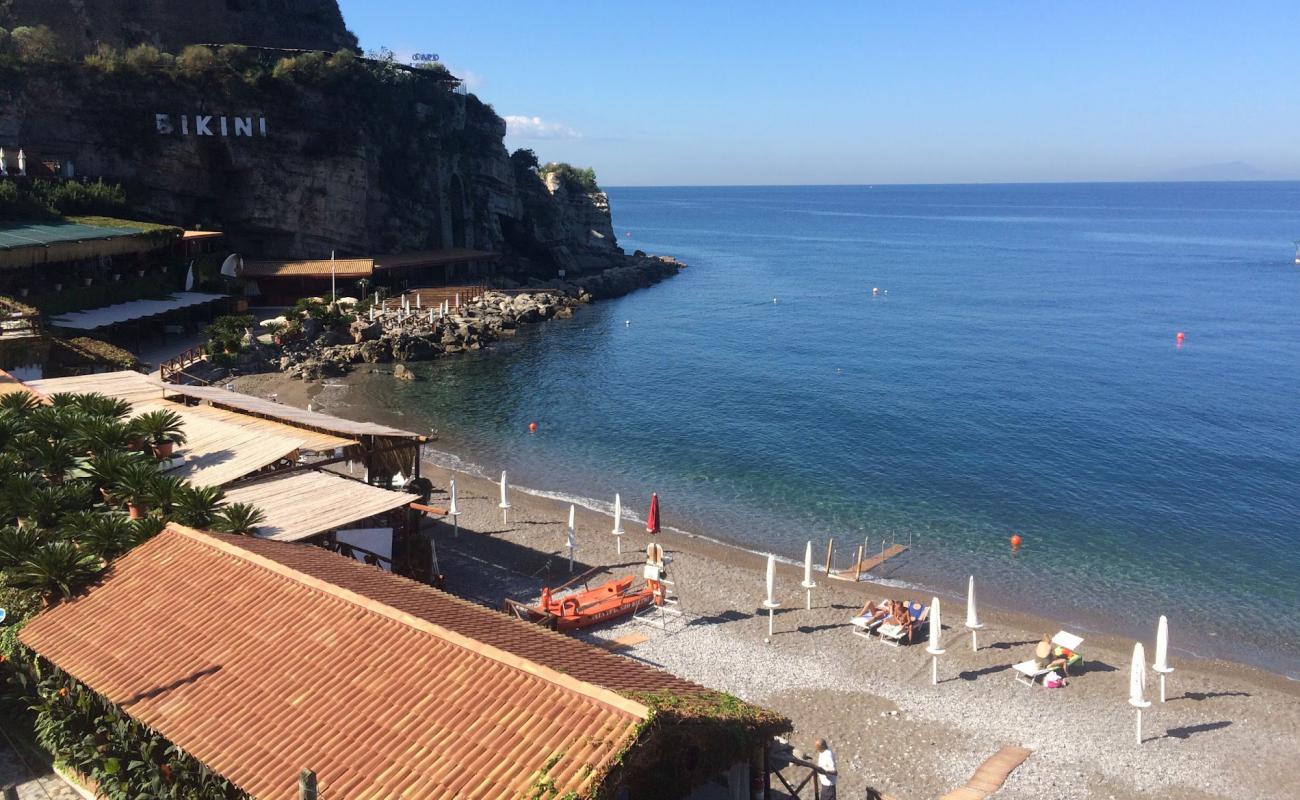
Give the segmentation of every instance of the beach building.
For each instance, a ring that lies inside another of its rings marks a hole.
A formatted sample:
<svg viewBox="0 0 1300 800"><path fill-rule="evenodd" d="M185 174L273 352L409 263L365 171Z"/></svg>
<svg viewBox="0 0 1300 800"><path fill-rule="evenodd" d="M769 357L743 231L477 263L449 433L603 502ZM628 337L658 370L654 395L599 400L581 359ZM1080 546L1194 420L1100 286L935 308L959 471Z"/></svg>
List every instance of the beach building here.
<svg viewBox="0 0 1300 800"><path fill-rule="evenodd" d="M266 514L266 518L257 535L282 541L309 542L424 581L432 578L431 551L420 535L410 504L422 497L393 489L396 476L418 476L421 434L312 412L220 388L166 384L136 371L30 380L26 387L43 394L98 392L129 401L135 414L162 408L179 415L187 440L175 453L167 472L197 485L223 488L229 503L252 503Z"/></svg>
<svg viewBox="0 0 1300 800"><path fill-rule="evenodd" d="M367 288L385 288L394 293L421 286L434 287L460 282L484 279L492 275L499 253L460 247L456 248L414 251L371 257L306 260L243 260L236 274L245 281L245 294L262 297L261 303L288 305L303 297L326 294L335 285L341 295L359 293L357 282L365 279Z"/></svg>
<svg viewBox="0 0 1300 800"><path fill-rule="evenodd" d="M326 798L515 798L522 797L747 799L767 740L790 726L783 718L638 662L315 547L172 526L116 561L98 585L41 613L22 630L21 641L57 670L56 677L75 698L88 689L112 710L155 732L248 796L272 800L299 798L300 779Z"/></svg>

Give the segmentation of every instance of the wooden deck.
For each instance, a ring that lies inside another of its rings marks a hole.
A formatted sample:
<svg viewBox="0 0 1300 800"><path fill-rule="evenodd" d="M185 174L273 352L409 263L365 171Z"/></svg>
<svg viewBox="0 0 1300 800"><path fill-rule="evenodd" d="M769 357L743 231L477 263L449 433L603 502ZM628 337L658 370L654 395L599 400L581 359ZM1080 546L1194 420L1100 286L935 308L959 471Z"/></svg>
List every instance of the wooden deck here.
<svg viewBox="0 0 1300 800"><path fill-rule="evenodd" d="M957 789L943 796L940 800L983 800L1000 789L1009 775L1013 771L1028 758L1032 751L1025 748L1004 745L998 752L984 761L965 786Z"/></svg>
<svg viewBox="0 0 1300 800"><path fill-rule="evenodd" d="M851 566L846 569L832 571L829 577L842 580L854 581L858 576L865 575L884 564L888 560L900 555L908 550L907 545L893 544L876 554L864 557L862 561Z"/></svg>

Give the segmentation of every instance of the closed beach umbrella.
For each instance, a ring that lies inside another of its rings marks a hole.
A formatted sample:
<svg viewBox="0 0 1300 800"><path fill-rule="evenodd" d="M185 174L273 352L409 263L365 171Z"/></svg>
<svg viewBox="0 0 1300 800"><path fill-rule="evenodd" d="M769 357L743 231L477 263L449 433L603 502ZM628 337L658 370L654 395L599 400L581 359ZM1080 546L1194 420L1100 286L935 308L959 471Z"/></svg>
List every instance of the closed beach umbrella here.
<svg viewBox="0 0 1300 800"><path fill-rule="evenodd" d="M930 609L929 620L929 644L926 651L932 655L932 683L937 685L937 660L939 656L945 653L941 641L942 632L940 604L939 598L933 597Z"/></svg>
<svg viewBox="0 0 1300 800"><path fill-rule="evenodd" d="M810 539L806 545L804 567L804 578L802 584L806 591L806 609L811 611L811 590L816 587L816 583L812 579L812 543Z"/></svg>
<svg viewBox="0 0 1300 800"><path fill-rule="evenodd" d="M621 536L625 533L621 521L622 512L621 507L621 498L620 494L616 493L614 507L614 520L612 532L616 539L616 552L621 555Z"/></svg>
<svg viewBox="0 0 1300 800"><path fill-rule="evenodd" d="M651 503L647 517L646 528L647 533L656 534L660 532L660 511L657 493L652 493Z"/></svg>
<svg viewBox="0 0 1300 800"><path fill-rule="evenodd" d="M195 285L194 264L192 261L188 268L184 286L186 291L192 291Z"/></svg>
<svg viewBox="0 0 1300 800"><path fill-rule="evenodd" d="M1156 643L1155 660L1152 668L1160 675L1160 703L1166 702L1165 687L1166 675L1174 671L1168 664L1168 622L1165 616L1161 615L1159 619Z"/></svg>
<svg viewBox="0 0 1300 800"><path fill-rule="evenodd" d="M971 631L972 639L972 650L977 652L977 631L984 626L979 622L977 610L974 577L970 576L968 584L968 591L965 626Z"/></svg>
<svg viewBox="0 0 1300 800"><path fill-rule="evenodd" d="M511 506L508 499L508 488L507 475L506 471L502 471L500 481L500 498L499 507L503 512L503 523L507 521L508 510Z"/></svg>
<svg viewBox="0 0 1300 800"><path fill-rule="evenodd" d="M766 597L762 604L769 612L769 627L768 642L773 635L774 613L775 608L781 605L775 599L774 593L775 587L775 580L776 560L774 555L769 554L767 558L766 573Z"/></svg>
<svg viewBox="0 0 1300 800"><path fill-rule="evenodd" d="M574 504L570 504L568 522L566 533L566 543L568 548L569 562L569 569L572 574L574 562L574 552L576 545L575 516L576 510Z"/></svg>
<svg viewBox="0 0 1300 800"><path fill-rule="evenodd" d="M449 489L450 497L448 515L453 519L454 535L458 537L458 519L459 513L456 482L454 478L450 480Z"/></svg>
<svg viewBox="0 0 1300 800"><path fill-rule="evenodd" d="M1142 742L1141 715L1142 709L1149 707L1151 703L1145 700L1146 676L1146 667L1143 644L1135 642L1130 671L1130 695L1129 702L1137 711L1136 741L1140 746Z"/></svg>

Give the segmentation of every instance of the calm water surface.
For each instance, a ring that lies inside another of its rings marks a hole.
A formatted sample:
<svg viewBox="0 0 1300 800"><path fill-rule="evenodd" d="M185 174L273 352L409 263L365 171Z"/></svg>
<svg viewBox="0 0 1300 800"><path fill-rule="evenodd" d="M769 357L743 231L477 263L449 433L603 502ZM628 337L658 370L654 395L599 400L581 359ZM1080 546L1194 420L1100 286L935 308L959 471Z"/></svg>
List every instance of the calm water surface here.
<svg viewBox="0 0 1300 800"><path fill-rule="evenodd" d="M487 470L508 469L520 485L609 502L615 491L642 514L651 490L660 492L669 524L760 550L801 558L805 540L833 537L847 548L895 538L915 545L888 573L897 580L952 590L973 572L990 602L1151 640L1157 615L1168 614L1181 650L1235 658L1300 675L1300 271L1290 241L1300 236L1300 183L624 189L609 192L623 247L675 255L692 266L678 277L649 290L582 310L572 321L549 323L485 354L423 365L426 382L396 386L388 378L361 384L360 391L409 423L438 428L447 447ZM1015 531L1026 543L1013 557L1006 540Z"/></svg>

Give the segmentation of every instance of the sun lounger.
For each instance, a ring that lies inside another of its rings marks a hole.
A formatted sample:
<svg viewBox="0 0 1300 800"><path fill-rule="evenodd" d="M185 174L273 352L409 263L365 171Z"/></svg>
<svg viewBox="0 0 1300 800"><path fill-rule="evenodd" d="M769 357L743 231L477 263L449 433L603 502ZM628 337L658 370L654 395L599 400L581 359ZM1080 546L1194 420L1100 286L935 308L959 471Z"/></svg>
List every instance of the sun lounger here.
<svg viewBox="0 0 1300 800"><path fill-rule="evenodd" d="M929 607L921 603L913 601L908 603L908 610L913 622L911 628L911 634L909 638L907 629L900 625L886 623L880 626L877 632L879 639L884 643L897 647L906 639L909 644L916 638L921 636L928 624Z"/></svg>
<svg viewBox="0 0 1300 800"><path fill-rule="evenodd" d="M1024 684L1028 687L1032 687L1041 678L1054 670L1054 668L1040 668L1035 660L1031 660L1013 665L1016 680ZM1059 631L1051 640L1055 648L1065 648L1075 654L1069 661L1070 666L1082 662L1082 657L1077 654L1077 648L1083 641L1082 637L1063 631Z"/></svg>
<svg viewBox="0 0 1300 800"><path fill-rule="evenodd" d="M855 616L850 621L852 633L863 638L870 639L873 632L878 629L887 617L882 617L870 623L868 616Z"/></svg>

